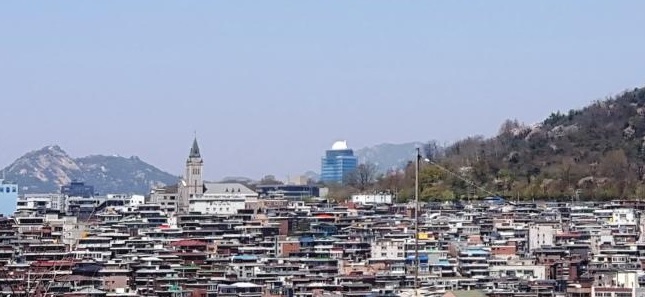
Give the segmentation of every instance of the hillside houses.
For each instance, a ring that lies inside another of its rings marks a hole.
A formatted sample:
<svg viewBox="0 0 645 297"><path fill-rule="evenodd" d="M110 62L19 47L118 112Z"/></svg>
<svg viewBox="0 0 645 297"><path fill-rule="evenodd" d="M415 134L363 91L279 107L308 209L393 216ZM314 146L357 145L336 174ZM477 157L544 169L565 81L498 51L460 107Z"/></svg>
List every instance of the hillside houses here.
<svg viewBox="0 0 645 297"><path fill-rule="evenodd" d="M509 205L470 204L463 210L453 209L450 204L441 205L440 210L423 209L417 233L411 217L398 213L375 214L375 206L293 202L275 200L265 204L261 200L252 202L253 208L239 210L234 214L197 213L172 214L162 211L159 205L147 203L104 208L86 221L60 213L19 212L16 217L0 219L0 256L2 293L14 296L40 295L58 296L323 296L328 293L343 296L408 295L414 283L415 259L415 233L419 243L419 260L418 273L421 290L425 295L440 296L459 290L477 290L489 296L610 296L635 296L641 289L645 248L641 233L640 204L628 207L618 202L603 204L531 204ZM410 206L391 205L392 210Z"/></svg>

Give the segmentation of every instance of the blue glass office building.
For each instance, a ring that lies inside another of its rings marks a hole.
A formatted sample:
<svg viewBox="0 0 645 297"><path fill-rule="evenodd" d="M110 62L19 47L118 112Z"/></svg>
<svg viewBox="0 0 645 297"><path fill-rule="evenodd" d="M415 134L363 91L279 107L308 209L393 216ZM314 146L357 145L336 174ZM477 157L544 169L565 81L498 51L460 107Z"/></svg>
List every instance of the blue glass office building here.
<svg viewBox="0 0 645 297"><path fill-rule="evenodd" d="M357 157L353 155L353 150L348 148L346 141L338 141L333 145L331 150L327 150L325 155L322 159L321 170L321 181L325 183L343 183L344 180L348 173L352 172L357 168L358 162Z"/></svg>

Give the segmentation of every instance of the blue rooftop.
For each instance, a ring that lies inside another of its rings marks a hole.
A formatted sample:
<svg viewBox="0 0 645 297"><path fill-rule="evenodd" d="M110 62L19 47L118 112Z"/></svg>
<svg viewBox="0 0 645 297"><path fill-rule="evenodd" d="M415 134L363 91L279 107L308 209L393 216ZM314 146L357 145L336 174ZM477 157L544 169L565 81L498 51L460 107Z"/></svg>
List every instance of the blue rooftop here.
<svg viewBox="0 0 645 297"><path fill-rule="evenodd" d="M314 240L314 238L312 237L303 237L305 236L299 238L300 243L301 242L307 242L305 243L313 242Z"/></svg>
<svg viewBox="0 0 645 297"><path fill-rule="evenodd" d="M423 254L422 254L420 255L419 256L419 260L422 261L428 261L428 256ZM407 260L414 260L415 258L415 256L413 255L411 255L407 257Z"/></svg>
<svg viewBox="0 0 645 297"><path fill-rule="evenodd" d="M256 257L258 256L250 255L236 255L238 256L233 256L232 260L241 260L250 261L259 259Z"/></svg>

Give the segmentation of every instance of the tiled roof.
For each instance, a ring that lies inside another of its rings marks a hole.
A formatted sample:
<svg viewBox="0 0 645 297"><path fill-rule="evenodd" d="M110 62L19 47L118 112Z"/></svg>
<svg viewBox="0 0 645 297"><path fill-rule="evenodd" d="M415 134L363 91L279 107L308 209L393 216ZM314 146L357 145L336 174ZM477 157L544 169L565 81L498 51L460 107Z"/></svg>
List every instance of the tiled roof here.
<svg viewBox="0 0 645 297"><path fill-rule="evenodd" d="M203 183L206 190L204 194L230 194L251 195L257 195L257 193L240 183Z"/></svg>
<svg viewBox="0 0 645 297"><path fill-rule="evenodd" d="M207 244L205 242L196 240L186 239L187 240L182 240L176 241L171 243L171 246L180 247L189 247L202 246L206 246Z"/></svg>

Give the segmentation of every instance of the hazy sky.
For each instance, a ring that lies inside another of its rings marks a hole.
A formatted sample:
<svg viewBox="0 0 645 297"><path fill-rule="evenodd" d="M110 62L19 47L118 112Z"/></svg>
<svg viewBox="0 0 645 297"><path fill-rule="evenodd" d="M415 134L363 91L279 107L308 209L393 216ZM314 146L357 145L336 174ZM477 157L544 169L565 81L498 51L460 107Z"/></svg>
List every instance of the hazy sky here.
<svg viewBox="0 0 645 297"><path fill-rule="evenodd" d="M345 139L355 148L386 142L396 143L432 139L450 141L474 134L493 135L506 117L530 123L542 119L552 111L580 107L592 101L645 83L645 32L643 22L644 1L340 1L15 1L0 3L0 116L2 120L0 168L26 152L51 144L58 144L71 155L104 154L135 155L163 169L180 174L196 129L209 179L240 175L255 177L273 173L278 177L319 169L320 156L336 139Z"/></svg>

